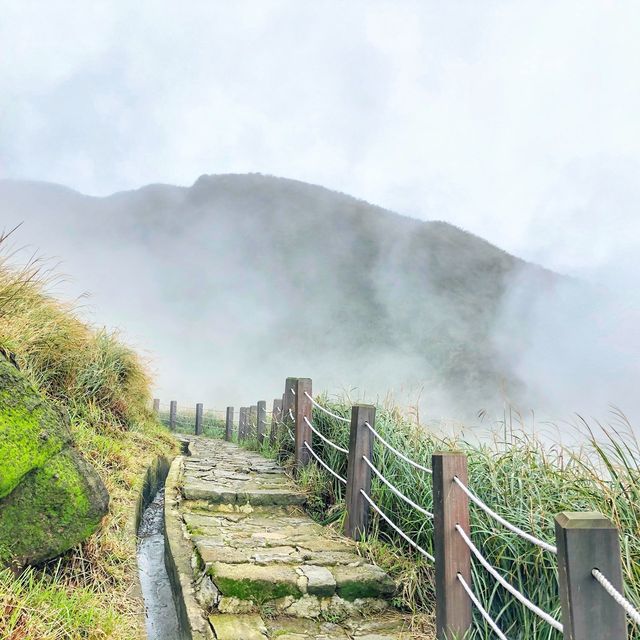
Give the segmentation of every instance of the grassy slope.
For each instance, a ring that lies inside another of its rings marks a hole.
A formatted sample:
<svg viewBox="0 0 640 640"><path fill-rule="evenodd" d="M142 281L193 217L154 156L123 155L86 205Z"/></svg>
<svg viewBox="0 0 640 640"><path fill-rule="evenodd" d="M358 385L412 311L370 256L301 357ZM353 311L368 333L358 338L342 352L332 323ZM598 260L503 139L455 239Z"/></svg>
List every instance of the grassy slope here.
<svg viewBox="0 0 640 640"><path fill-rule="evenodd" d="M470 486L479 497L511 522L545 540L554 543L554 516L561 511L599 511L611 519L621 531L622 561L627 597L640 609L640 447L623 415L617 415L617 424L607 429L603 444L591 439L580 452L572 454L557 448L546 447L530 436L515 434L508 444L497 440L483 445L439 438L404 417L397 409L379 407L375 426L386 440L408 457L429 466L430 455L436 450L461 450L468 454ZM473 541L507 580L542 608L560 619L555 557L511 534L471 504L471 528ZM433 569L431 563L418 554L373 513L370 538L362 548L391 573L401 586L396 603L419 614L433 615ZM476 563L474 570L474 588L481 601L486 604L507 636L524 640L560 640L561 636L515 600ZM340 527L344 516L344 491L340 483L315 464L309 466L299 479L310 494L308 505L317 520ZM376 442L374 449L375 464L389 480L414 502L432 511L431 476L409 466ZM429 553L433 553L431 522L397 498L388 488L374 478L371 496L386 514ZM320 432L342 447L348 448L348 426L314 409L313 422ZM346 478L346 456L314 438L314 450L339 474ZM349 406L343 402L331 403L325 396L319 402L346 418L349 414ZM494 638L492 631L477 617L474 638ZM630 625L629 638L640 640L640 629ZM286 450L291 450L291 442L286 433L279 444ZM256 442L247 444L256 449Z"/></svg>
<svg viewBox="0 0 640 640"><path fill-rule="evenodd" d="M130 597L136 585L135 538L131 521L144 469L158 455L171 455L176 445L153 418L148 409L150 381L138 356L119 341L117 335L95 330L77 319L72 309L47 296L43 289L46 277L37 262L19 270L9 267L6 258L0 257L0 349L14 354L21 368L38 388L68 413L77 448L99 471L111 495L110 510L100 531L59 560L16 577L7 571L0 571L0 638L11 640L58 640L76 638L111 638L122 640L141 637L139 601Z"/></svg>

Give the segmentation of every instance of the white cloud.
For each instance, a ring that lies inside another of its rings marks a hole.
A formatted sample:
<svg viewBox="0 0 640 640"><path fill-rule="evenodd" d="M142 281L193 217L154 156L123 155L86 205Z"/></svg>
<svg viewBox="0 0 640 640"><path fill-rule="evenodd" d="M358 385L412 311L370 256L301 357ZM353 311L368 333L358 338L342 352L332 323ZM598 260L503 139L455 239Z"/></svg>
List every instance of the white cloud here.
<svg viewBox="0 0 640 640"><path fill-rule="evenodd" d="M640 76L635 68L640 55L640 5L633 2L413 2L263 0L227 2L92 2L3 0L0 11L0 176L56 181L95 195L154 182L189 184L201 173L259 171L320 183L417 217L447 219L516 253L574 273L593 275L623 268L628 275L636 251L638 170L640 163Z"/></svg>

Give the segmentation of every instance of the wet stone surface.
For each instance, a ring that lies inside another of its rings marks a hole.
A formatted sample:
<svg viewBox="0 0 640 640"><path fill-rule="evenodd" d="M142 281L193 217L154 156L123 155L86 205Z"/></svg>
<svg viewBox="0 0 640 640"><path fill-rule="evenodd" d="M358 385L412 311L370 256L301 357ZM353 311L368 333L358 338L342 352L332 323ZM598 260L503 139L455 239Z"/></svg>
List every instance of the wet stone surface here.
<svg viewBox="0 0 640 640"><path fill-rule="evenodd" d="M198 437L191 440L192 456L184 459L181 481L183 500L180 507L185 536L192 542L194 577L198 597L215 637L221 640L229 638L296 640L320 639L333 640L403 640L426 637L408 632L410 618L395 611L389 605L395 591L395 584L384 571L360 557L355 543L314 522L303 511L305 496L276 463L230 443Z"/></svg>
<svg viewBox="0 0 640 640"><path fill-rule="evenodd" d="M137 553L140 582L145 604L146 631L148 640L174 640L179 637L178 621L169 580L166 571L164 559L163 507L164 501L164 490L159 490L154 499L143 512L138 532L139 539Z"/></svg>

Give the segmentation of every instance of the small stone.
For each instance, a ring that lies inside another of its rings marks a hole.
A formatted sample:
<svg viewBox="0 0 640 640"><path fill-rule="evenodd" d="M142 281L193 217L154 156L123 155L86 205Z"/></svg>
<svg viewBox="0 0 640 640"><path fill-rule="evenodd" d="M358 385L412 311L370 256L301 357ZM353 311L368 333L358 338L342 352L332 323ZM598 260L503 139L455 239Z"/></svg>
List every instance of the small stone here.
<svg viewBox="0 0 640 640"><path fill-rule="evenodd" d="M209 619L218 640L266 640L267 636L267 630L263 620L258 614L248 615L238 615L212 614Z"/></svg>
<svg viewBox="0 0 640 640"><path fill-rule="evenodd" d="M286 614L289 615L302 618L318 618L321 614L321 606L318 597L306 594L301 598L293 602L291 606L286 609Z"/></svg>
<svg viewBox="0 0 640 640"><path fill-rule="evenodd" d="M208 611L213 609L217 603L220 595L218 590L208 576L204 576L197 590L196 597L201 606Z"/></svg>
<svg viewBox="0 0 640 640"><path fill-rule="evenodd" d="M300 568L307 580L307 592L312 595L316 595L319 597L330 597L336 592L336 581L331 572L325 567L310 565L305 565Z"/></svg>
<svg viewBox="0 0 640 640"><path fill-rule="evenodd" d="M250 613L256 611L257 607L252 600L243 600L233 597L229 597L221 596L218 605L218 610L220 613L231 614L237 614Z"/></svg>

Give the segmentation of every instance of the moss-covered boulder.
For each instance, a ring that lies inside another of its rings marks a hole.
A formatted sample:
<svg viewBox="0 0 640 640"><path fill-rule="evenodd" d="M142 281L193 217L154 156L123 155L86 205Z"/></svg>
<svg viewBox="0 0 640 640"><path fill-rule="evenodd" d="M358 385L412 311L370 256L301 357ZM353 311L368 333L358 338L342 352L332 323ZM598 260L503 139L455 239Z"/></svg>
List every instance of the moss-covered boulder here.
<svg viewBox="0 0 640 640"><path fill-rule="evenodd" d="M71 436L66 422L60 415L40 394L35 391L15 365L0 354L0 498L8 495L31 470L42 466L47 460L70 444Z"/></svg>
<svg viewBox="0 0 640 640"><path fill-rule="evenodd" d="M96 471L71 445L71 437L65 418L33 388L18 369L4 357L0 355L0 565L22 566L42 561L60 554L83 540L96 530L108 507L108 493Z"/></svg>

